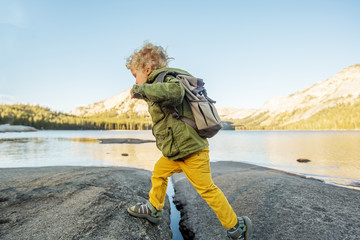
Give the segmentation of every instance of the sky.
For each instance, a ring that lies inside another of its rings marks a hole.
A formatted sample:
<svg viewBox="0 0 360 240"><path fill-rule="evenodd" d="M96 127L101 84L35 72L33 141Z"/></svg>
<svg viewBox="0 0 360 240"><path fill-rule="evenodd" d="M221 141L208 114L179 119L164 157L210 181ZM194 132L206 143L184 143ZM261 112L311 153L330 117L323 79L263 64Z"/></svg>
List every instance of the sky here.
<svg viewBox="0 0 360 240"><path fill-rule="evenodd" d="M165 47L169 56L174 58L168 66L183 69L204 80L208 95L217 102L216 107L259 108L271 98L292 94L333 76L342 69L360 62L360 0L247 0L201 1L187 0L179 1L171 0L163 1L133 0L129 1L77 0L48 1L38 0L0 0L0 103L11 104L17 103L38 104L56 111L68 112L77 107L84 106L104 100L132 87L135 80L125 65L127 58L146 41Z"/></svg>

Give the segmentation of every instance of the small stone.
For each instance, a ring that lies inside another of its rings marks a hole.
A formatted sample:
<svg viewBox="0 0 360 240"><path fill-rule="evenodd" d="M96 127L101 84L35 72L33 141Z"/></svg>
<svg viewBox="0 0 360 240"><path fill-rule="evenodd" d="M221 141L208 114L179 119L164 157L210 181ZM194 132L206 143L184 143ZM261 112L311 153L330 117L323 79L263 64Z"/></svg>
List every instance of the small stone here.
<svg viewBox="0 0 360 240"><path fill-rule="evenodd" d="M311 160L307 159L299 158L301 159L297 159L298 162L303 163L311 162Z"/></svg>
<svg viewBox="0 0 360 240"><path fill-rule="evenodd" d="M130 154L125 153L120 154L123 156L128 156Z"/></svg>

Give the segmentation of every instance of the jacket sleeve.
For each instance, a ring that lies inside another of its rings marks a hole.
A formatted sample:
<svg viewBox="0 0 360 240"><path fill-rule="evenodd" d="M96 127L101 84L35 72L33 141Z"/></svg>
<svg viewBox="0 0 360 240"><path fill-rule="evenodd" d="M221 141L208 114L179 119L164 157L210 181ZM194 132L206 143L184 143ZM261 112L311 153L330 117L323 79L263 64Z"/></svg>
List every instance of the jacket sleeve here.
<svg viewBox="0 0 360 240"><path fill-rule="evenodd" d="M142 84L135 84L132 89L135 98L144 98L152 102L157 103L165 107L172 106L176 106L180 104L183 100L185 94L185 90L184 88L177 79L174 78L164 83Z"/></svg>

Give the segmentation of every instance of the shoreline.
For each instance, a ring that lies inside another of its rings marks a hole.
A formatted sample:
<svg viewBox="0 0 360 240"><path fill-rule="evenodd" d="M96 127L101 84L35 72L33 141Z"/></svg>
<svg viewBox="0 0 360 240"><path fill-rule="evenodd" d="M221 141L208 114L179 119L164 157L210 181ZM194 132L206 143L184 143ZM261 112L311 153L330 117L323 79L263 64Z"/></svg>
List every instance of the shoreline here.
<svg viewBox="0 0 360 240"><path fill-rule="evenodd" d="M29 126L19 125L1 124L0 125L0 133L15 132L33 132L38 131L38 130L34 128Z"/></svg>
<svg viewBox="0 0 360 240"><path fill-rule="evenodd" d="M306 179L317 181L324 184L352 190L360 191L360 186L360 182L354 184L359 184L359 185L353 186L355 185L349 185L331 182L328 182L322 179L314 177L309 174L308 175L300 173L286 171L279 168L274 168L267 166L258 165L244 162L222 160L220 161L211 161L210 164L227 163L242 164L251 165L255 167L260 167L265 168L276 171L282 172L282 173ZM123 166L101 165L89 165L85 166L79 165L48 165L50 166L44 165L46 166L38 166L32 167L34 166L18 167L0 167L0 170L5 169L37 168L68 167L79 167L100 168L116 168L121 167ZM142 170L151 171L151 170L143 168L129 166L128 168L132 168ZM148 140L144 140L142 143L142 139L135 139L140 141L134 144L148 143ZM108 144L123 144L123 142L119 143L115 142L112 142L112 138L110 143ZM97 139L93 139L97 141L99 140ZM124 139L120 139L121 141ZM125 165L124 167L127 168Z"/></svg>
<svg viewBox="0 0 360 240"><path fill-rule="evenodd" d="M315 175L286 171L280 168L274 168L267 166L258 165L244 162L230 161L215 161L210 163L232 162L235 163L246 164L260 167L267 168L271 170L282 172L286 174L291 175L302 178L317 181L323 183L323 184L335 186L343 188L355 190L360 191L360 182L353 182L357 185L356 186L352 185L341 184L339 183L329 182L325 180L318 178L315 177ZM327 176L330 177L332 176Z"/></svg>
<svg viewBox="0 0 360 240"><path fill-rule="evenodd" d="M219 131L226 132L360 132L360 129L256 129L250 130L252 129L236 130L229 130L225 129L227 130L221 130ZM33 131L126 131L151 131L151 128L150 130L146 129L133 130L107 129L37 129L30 126L22 125L21 125L0 124L0 127L5 125L15 128L13 129L18 128L20 133L22 128L31 128L35 130Z"/></svg>

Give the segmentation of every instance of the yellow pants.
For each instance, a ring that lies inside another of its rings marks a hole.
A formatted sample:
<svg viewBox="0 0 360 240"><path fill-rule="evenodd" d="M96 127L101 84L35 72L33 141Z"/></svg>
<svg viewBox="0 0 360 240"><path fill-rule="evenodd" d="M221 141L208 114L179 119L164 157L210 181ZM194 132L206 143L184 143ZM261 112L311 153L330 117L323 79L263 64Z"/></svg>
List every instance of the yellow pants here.
<svg viewBox="0 0 360 240"><path fill-rule="evenodd" d="M161 210L164 206L167 187L169 177L174 173L183 172L201 196L215 212L223 227L228 229L234 227L237 222L237 217L223 193L212 181L209 160L209 148L204 149L192 154L180 161L171 161L163 156L158 160L154 167L153 174L151 179L152 183L152 187L149 193L149 201L156 209Z"/></svg>

